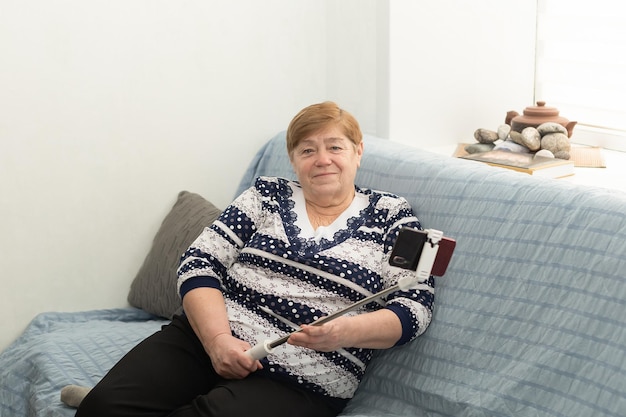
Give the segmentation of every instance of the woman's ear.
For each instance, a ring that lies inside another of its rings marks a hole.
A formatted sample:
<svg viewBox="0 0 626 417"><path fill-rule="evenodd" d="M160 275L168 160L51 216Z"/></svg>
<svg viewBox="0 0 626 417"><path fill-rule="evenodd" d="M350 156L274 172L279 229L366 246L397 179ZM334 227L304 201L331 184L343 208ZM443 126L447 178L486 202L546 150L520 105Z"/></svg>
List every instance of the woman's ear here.
<svg viewBox="0 0 626 417"><path fill-rule="evenodd" d="M363 141L362 141L356 146L357 160L357 167L360 167L361 160L362 154L363 156L364 145Z"/></svg>

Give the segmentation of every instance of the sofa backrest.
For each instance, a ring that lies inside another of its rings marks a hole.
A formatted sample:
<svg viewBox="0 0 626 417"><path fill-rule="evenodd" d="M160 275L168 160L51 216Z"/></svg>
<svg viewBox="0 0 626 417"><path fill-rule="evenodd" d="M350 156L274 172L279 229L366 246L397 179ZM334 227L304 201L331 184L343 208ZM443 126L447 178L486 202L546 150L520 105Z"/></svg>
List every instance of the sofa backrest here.
<svg viewBox="0 0 626 417"><path fill-rule="evenodd" d="M366 135L364 154L356 182L359 186L392 192L407 197L425 228L434 228L457 240L457 247L446 275L437 279L434 319L426 333L411 344L379 353L343 415L358 416L406 415L453 416L626 416L626 193L573 185L563 180L543 179L431 153ZM249 186L259 174L294 178L285 149L284 131L264 145L246 172L237 193Z"/></svg>

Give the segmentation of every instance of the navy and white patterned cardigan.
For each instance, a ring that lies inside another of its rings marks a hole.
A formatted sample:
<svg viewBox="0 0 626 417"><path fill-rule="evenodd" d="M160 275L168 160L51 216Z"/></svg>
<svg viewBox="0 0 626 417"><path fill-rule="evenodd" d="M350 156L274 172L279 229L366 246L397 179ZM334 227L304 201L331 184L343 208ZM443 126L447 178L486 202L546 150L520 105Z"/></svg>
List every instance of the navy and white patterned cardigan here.
<svg viewBox="0 0 626 417"><path fill-rule="evenodd" d="M299 183L277 177L260 177L229 206L211 226L207 227L184 254L178 272L178 286L181 297L198 286L220 288L224 295L233 334L253 345L264 340L277 338L295 329L301 324L307 324L395 284L400 277L414 272L390 266L387 259L401 227L422 228L407 201L392 194L355 187L356 193L352 206L328 228L321 231L313 231L305 215L304 201ZM262 361L264 373L279 378L286 379L299 386L335 399L346 399L352 397L372 356L372 349L346 348L327 353L284 344ZM434 281L431 277L413 289L394 293L386 301L365 306L361 312L385 307L394 311L402 321L403 333L397 344L409 342L422 333L430 323L434 296Z"/></svg>

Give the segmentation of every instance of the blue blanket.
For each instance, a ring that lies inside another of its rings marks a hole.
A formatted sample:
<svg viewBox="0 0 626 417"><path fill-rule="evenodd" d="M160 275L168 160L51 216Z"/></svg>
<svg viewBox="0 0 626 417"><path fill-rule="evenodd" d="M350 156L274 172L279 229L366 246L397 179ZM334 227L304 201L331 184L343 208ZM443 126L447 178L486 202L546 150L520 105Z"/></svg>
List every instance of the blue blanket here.
<svg viewBox="0 0 626 417"><path fill-rule="evenodd" d="M44 313L37 316L29 325L23 334L0 355L0 416L5 417L38 416L67 417L75 415L75 410L63 405L60 400L60 393L63 386L70 384L93 386L127 351L167 322L140 310L130 308L122 309L100 310L76 313Z"/></svg>

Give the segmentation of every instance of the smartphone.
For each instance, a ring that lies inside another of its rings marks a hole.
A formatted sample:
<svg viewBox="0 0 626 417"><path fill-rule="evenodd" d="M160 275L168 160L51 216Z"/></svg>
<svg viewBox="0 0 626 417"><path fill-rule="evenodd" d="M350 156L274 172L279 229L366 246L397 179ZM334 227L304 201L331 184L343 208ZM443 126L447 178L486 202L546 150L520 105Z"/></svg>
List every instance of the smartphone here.
<svg viewBox="0 0 626 417"><path fill-rule="evenodd" d="M424 246L427 242L428 236L428 232L405 227L401 229L393 247L389 261L390 265L399 267L405 269L416 270ZM439 276L443 276L450 261L456 245L456 240L444 236L439 242L439 246L432 270L430 275Z"/></svg>

